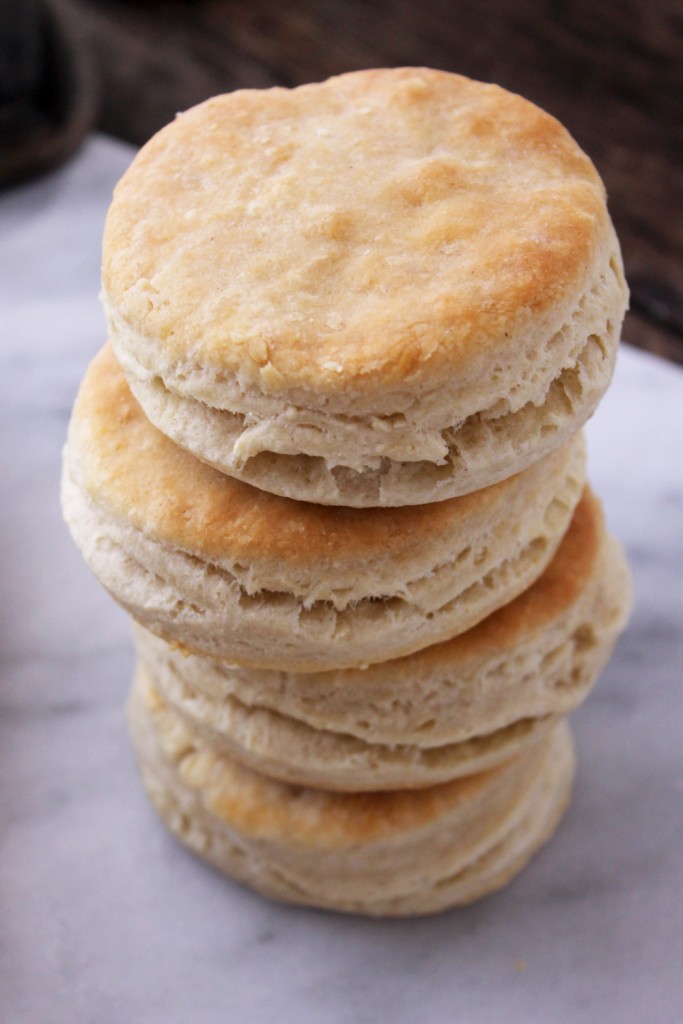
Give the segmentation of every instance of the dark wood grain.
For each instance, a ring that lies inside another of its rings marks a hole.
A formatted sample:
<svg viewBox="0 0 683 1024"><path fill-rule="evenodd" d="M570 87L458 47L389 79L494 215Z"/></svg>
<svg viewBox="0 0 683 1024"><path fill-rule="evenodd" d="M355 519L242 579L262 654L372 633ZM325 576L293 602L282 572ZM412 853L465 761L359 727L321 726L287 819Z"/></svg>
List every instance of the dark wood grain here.
<svg viewBox="0 0 683 1024"><path fill-rule="evenodd" d="M622 242L632 294L632 312L624 333L635 343L683 362L683 5L682 0L614 0L610 3L515 0L500 3L493 0L323 0L319 3L230 0L124 2L120 0L60 0L94 59L100 83L101 129L140 144L179 111L217 92L246 86L293 85L352 69L380 65L426 64L493 81L529 97L562 120L593 159L607 184L610 205Z"/></svg>

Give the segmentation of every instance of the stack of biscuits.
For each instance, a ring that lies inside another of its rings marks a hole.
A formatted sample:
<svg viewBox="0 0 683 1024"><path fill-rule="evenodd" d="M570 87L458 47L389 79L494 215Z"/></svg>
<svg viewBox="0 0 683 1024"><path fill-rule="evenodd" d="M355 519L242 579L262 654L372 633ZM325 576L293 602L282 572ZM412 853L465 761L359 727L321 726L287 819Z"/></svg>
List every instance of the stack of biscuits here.
<svg viewBox="0 0 683 1024"><path fill-rule="evenodd" d="M263 894L290 902L378 915L417 914L471 901L505 884L552 833L568 802L573 770L572 742L565 716L584 699L607 659L630 608L630 581L620 546L606 532L599 502L587 487L582 427L609 385L627 298L619 249L595 168L557 121L518 96L444 72L409 68L358 72L290 90L240 91L210 100L178 117L143 148L117 187L105 229L102 289L110 339L86 372L74 409L64 461L63 507L75 541L98 578L133 619L138 666L129 705L130 728L146 789L169 829L200 856Z"/></svg>

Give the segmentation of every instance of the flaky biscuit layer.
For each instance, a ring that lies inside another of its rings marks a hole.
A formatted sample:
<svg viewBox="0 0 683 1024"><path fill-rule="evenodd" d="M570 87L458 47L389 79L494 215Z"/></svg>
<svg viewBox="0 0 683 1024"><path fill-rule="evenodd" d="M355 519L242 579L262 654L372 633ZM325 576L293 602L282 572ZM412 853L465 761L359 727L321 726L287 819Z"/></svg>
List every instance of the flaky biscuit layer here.
<svg viewBox="0 0 683 1024"><path fill-rule="evenodd" d="M573 769L573 751L568 727L562 722L545 738L499 768L426 790L357 794L336 794L279 783L241 767L203 744L150 689L134 689L129 707L130 728L147 792L169 829L195 852L238 880L271 898L344 911L393 916L428 913L473 900L504 885L552 833L568 801Z"/></svg>
<svg viewBox="0 0 683 1024"><path fill-rule="evenodd" d="M406 391L398 405L389 404L390 412L379 414L380 404L388 402L388 396L379 396L374 411L367 416L314 408L299 397L267 399L252 387L236 386L239 397L226 409L197 399L172 379L176 368L164 374L147 369L135 354L145 349L112 333L112 342L132 390L150 420L166 435L216 469L274 494L324 504L357 507L390 507L440 501L484 488L523 470L567 441L590 418L610 382L614 368L625 299L622 278L605 264L592 288L569 319L551 338L532 338L523 359L527 372L534 372L552 356L546 392L532 394L518 385L509 394L501 384L491 407L483 407L474 389L462 399L475 405L471 413L453 407L445 381L429 395ZM205 370L180 369L183 380L207 376ZM564 337L572 341L562 363L556 361ZM221 374L222 402L229 386ZM492 368L489 379L500 380L499 370Z"/></svg>
<svg viewBox="0 0 683 1024"><path fill-rule="evenodd" d="M617 540L606 535L598 501L587 490L553 561L531 588L471 630L437 647L362 670L305 674L248 669L183 653L139 627L134 628L140 673L206 742L258 771L294 783L344 791L421 787L480 771L510 758L584 699L607 660L631 606L631 587L624 557Z"/></svg>
<svg viewBox="0 0 683 1024"><path fill-rule="evenodd" d="M463 631L522 591L545 569L567 528L585 481L585 451L580 437L523 473L475 494L427 506L366 510L319 507L269 495L218 473L172 443L146 420L107 346L87 371L74 408L64 460L63 507L74 537L91 568L120 603L153 632L202 654L260 667L285 667L298 671L357 666L405 654Z"/></svg>

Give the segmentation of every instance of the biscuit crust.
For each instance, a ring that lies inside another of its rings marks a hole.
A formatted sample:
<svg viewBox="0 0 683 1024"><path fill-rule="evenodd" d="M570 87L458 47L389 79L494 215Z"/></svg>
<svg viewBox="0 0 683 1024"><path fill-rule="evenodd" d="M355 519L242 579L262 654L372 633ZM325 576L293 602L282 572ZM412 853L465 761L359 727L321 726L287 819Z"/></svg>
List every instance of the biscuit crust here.
<svg viewBox="0 0 683 1024"><path fill-rule="evenodd" d="M364 507L420 504L478 490L523 469L569 439L590 416L611 378L627 296L619 248L606 208L603 186L590 161L556 120L516 95L451 74L417 67L356 72L292 90L241 91L214 98L182 115L145 146L117 187L104 234L103 297L112 343L134 393L155 425L211 466L273 493L324 504Z"/></svg>
<svg viewBox="0 0 683 1024"><path fill-rule="evenodd" d="M190 849L236 879L273 899L351 912L395 916L433 912L473 900L504 885L552 834L567 804L575 766L569 728L563 722L527 750L498 768L420 791L344 794L290 786L245 769L203 743L164 703L153 689L135 686L129 705L129 725L146 790L168 828Z"/></svg>
<svg viewBox="0 0 683 1024"><path fill-rule="evenodd" d="M423 506L365 510L319 507L270 495L217 472L172 443L149 423L132 395L110 350L105 346L86 373L73 412L64 462L63 507L75 540L98 577L132 616L152 631L199 653L261 667L285 667L301 671L362 665L410 652L461 632L521 592L545 569L569 524L585 480L585 451L580 437L521 474L475 494Z"/></svg>
<svg viewBox="0 0 683 1024"><path fill-rule="evenodd" d="M103 268L104 293L122 318L179 363L188 361L256 381L267 394L299 388L338 395L350 388L364 392L439 382L444 373L472 379L488 371L492 362L516 357L515 341L536 317L582 294L596 254L609 232L603 187L592 164L557 121L525 100L496 87L430 69L408 68L356 72L297 89L243 90L214 98L182 114L147 143L117 187L105 230Z"/></svg>
<svg viewBox="0 0 683 1024"><path fill-rule="evenodd" d="M628 570L618 541L606 534L599 502L586 490L556 555L540 578L524 593L468 631L440 645L362 670L304 674L249 669L182 653L141 628L134 627L139 671L166 701L210 745L258 771L289 782L343 791L424 787L486 769L513 756L586 698L625 624L632 600Z"/></svg>

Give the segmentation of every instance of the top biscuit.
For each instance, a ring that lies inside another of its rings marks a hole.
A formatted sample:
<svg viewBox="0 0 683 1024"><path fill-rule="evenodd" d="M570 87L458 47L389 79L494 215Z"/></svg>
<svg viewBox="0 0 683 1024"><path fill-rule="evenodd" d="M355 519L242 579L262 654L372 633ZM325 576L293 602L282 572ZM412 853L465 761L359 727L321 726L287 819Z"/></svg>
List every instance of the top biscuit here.
<svg viewBox="0 0 683 1024"><path fill-rule="evenodd" d="M240 91L212 99L180 116L145 145L116 189L104 237L103 290L112 341L136 396L155 425L219 469L281 494L334 504L412 504L465 493L512 474L564 441L585 421L608 383L626 297L618 249L599 177L590 161L554 119L516 95L448 73L412 68L358 72L291 90Z"/></svg>

